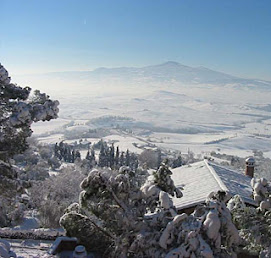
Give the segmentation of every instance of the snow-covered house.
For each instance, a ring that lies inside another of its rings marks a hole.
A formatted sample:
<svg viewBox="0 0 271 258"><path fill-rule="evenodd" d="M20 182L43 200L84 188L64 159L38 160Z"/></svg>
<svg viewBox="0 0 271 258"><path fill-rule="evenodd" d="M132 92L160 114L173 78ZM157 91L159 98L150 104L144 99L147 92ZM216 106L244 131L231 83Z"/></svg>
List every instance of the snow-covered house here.
<svg viewBox="0 0 271 258"><path fill-rule="evenodd" d="M243 198L244 202L251 205L256 205L252 197L252 188L250 184L251 177L240 172L236 171L230 169L213 163L207 160L203 160L192 164L172 169L172 177L174 184L178 187L183 187L183 197L178 199L173 197L174 204L178 210L189 212L197 205L204 202L206 198L211 192L221 190L229 192L232 196L238 194Z"/></svg>

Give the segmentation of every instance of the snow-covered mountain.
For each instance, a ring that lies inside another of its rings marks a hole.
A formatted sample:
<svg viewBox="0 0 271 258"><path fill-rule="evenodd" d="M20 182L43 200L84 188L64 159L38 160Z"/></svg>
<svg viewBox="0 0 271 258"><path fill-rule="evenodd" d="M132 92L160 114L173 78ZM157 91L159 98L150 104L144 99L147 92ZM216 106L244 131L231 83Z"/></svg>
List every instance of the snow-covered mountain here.
<svg viewBox="0 0 271 258"><path fill-rule="evenodd" d="M81 81L106 80L110 79L114 80L136 82L166 82L190 84L210 84L221 85L234 84L235 86L258 87L265 89L271 88L271 82L262 80L238 78L238 77L216 71L203 67L191 67L183 65L177 62L170 61L162 64L137 68L133 67L105 68L99 68L92 71L78 71L64 72L50 73L43 75L45 77Z"/></svg>

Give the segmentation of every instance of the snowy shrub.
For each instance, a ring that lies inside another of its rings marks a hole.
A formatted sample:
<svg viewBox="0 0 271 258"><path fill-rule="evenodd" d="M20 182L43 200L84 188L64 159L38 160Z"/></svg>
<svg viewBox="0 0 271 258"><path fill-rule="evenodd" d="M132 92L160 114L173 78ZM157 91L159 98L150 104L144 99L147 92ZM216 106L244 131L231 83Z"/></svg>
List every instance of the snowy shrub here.
<svg viewBox="0 0 271 258"><path fill-rule="evenodd" d="M46 162L43 160L39 160L37 164L30 164L23 167L22 167L18 173L18 177L20 180L27 181L33 180L37 181L40 180L44 180L49 177L49 167L48 162Z"/></svg>
<svg viewBox="0 0 271 258"><path fill-rule="evenodd" d="M56 228L59 227L59 219L63 214L66 207L77 200L79 195L80 191L79 185L84 177L75 167L67 167L62 169L57 176L53 176L41 182L33 182L33 186L30 190L32 201L33 199L34 206L38 209L40 217L41 224L45 227L52 227Z"/></svg>
<svg viewBox="0 0 271 258"><path fill-rule="evenodd" d="M60 220L60 224L65 228L67 235L77 237L89 250L100 251L93 242L93 237L86 237L96 231L97 239L104 235L104 239L109 242L107 250L103 249L102 255L106 257L201 257L236 257L236 248L240 242L238 232L231 220L231 215L225 204L229 197L225 192L212 193L207 200L206 204L197 208L192 215L178 214L170 196L183 197L180 189L176 188L170 176L172 171L163 162L159 169L140 187L137 182L137 175L126 169L115 171L104 169L93 169L86 178L82 181L81 186L82 191L79 198L79 203L71 205Z"/></svg>
<svg viewBox="0 0 271 258"><path fill-rule="evenodd" d="M51 147L48 145L42 145L38 146L39 148L39 155L40 155L42 159L47 160L49 160L53 155L53 151L52 147Z"/></svg>
<svg viewBox="0 0 271 258"><path fill-rule="evenodd" d="M140 163L145 165L146 167L156 169L159 162L159 156L157 151L149 150L150 149L146 149L139 155L139 159Z"/></svg>
<svg viewBox="0 0 271 258"><path fill-rule="evenodd" d="M61 162L57 159L59 158L53 157L51 158L49 158L48 161L48 165L54 170L58 169L61 165Z"/></svg>
<svg viewBox="0 0 271 258"><path fill-rule="evenodd" d="M240 236L242 237L244 246L243 249L250 254L256 255L267 258L271 256L271 230L270 225L271 219L270 198L271 190L270 185L265 178L257 179L254 178L250 181L253 188L253 197L258 207L246 206L242 200L239 196L235 196L232 200L228 205L231 210L233 216L233 220L240 232Z"/></svg>
<svg viewBox="0 0 271 258"><path fill-rule="evenodd" d="M52 169L56 169L60 167L61 163L53 156L54 152L52 145L43 145L39 144L32 138L28 139L29 147L24 153L15 155L13 158L15 165L20 168L18 172L18 178L25 181L34 180L43 180L49 177L49 172L50 168Z"/></svg>
<svg viewBox="0 0 271 258"><path fill-rule="evenodd" d="M21 183L17 178L17 172L11 165L4 162L0 160L0 227L8 226L17 221L20 220L21 216L18 212L21 207L18 204L17 199L17 195L24 193L24 190ZM15 216L13 215L18 214Z"/></svg>

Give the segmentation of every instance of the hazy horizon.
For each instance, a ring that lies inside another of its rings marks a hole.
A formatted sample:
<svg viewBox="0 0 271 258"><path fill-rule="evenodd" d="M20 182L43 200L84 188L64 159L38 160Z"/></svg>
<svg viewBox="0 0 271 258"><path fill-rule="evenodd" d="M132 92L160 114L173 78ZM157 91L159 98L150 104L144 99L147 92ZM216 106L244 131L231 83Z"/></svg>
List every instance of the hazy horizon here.
<svg viewBox="0 0 271 258"><path fill-rule="evenodd" d="M213 70L243 78L256 78L271 81L270 69L271 65L271 18L270 14L271 6L270 1L236 1L232 0L223 2L210 0L202 2L198 0L188 1L125 1L121 0L111 1L62 1L55 1L49 0L44 2L31 0L22 1L16 0L1 0L1 7L2 36L0 40L0 61L9 70L10 74L30 74L66 71L94 70L99 67L140 67L159 64L169 61L175 61L188 66L195 67L203 66Z"/></svg>

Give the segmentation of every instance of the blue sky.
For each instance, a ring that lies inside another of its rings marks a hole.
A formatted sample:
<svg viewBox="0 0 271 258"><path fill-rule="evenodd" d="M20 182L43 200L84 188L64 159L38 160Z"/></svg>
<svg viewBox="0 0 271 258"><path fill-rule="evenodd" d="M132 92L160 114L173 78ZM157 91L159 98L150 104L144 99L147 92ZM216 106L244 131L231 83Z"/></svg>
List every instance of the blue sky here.
<svg viewBox="0 0 271 258"><path fill-rule="evenodd" d="M109 0L48 0L44 1L32 0L0 0L1 13L0 18L1 29L0 46L0 61L12 74L35 73L58 71L81 70L91 70L98 67L139 66L157 64L171 60L190 66L203 66L238 76L271 80L271 0L227 0L223 1L213 0Z"/></svg>

